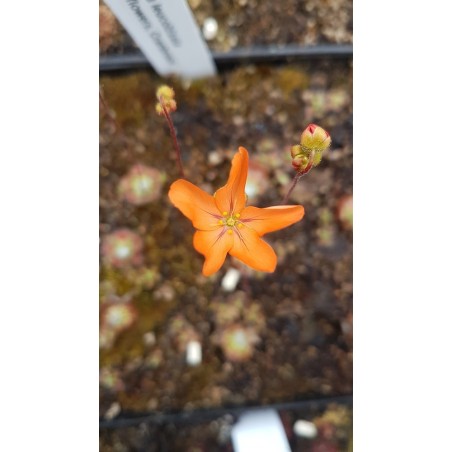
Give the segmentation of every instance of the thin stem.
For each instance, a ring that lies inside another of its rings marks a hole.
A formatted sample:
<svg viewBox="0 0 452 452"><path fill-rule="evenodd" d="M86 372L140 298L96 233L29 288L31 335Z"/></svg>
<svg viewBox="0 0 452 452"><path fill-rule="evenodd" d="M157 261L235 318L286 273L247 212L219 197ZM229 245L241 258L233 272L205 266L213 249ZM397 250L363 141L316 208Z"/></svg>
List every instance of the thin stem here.
<svg viewBox="0 0 452 452"><path fill-rule="evenodd" d="M292 183L287 193L283 199L281 205L286 205L287 202L289 197L296 185L300 178L307 174L312 168L313 164L313 161L314 153L311 153L310 160L308 164L305 169L297 173L294 177L292 181Z"/></svg>
<svg viewBox="0 0 452 452"><path fill-rule="evenodd" d="M287 193L283 199L281 205L286 205L289 197L296 185L300 177L300 173L297 173L294 177L292 181L292 183Z"/></svg>
<svg viewBox="0 0 452 452"><path fill-rule="evenodd" d="M182 178L185 178L184 170L183 169L182 162L181 153L174 126L173 122L170 115L167 110L164 104L162 97L160 97L159 100L161 106L169 127L173 143L174 148L176 152L177 157L177 161L180 173Z"/></svg>

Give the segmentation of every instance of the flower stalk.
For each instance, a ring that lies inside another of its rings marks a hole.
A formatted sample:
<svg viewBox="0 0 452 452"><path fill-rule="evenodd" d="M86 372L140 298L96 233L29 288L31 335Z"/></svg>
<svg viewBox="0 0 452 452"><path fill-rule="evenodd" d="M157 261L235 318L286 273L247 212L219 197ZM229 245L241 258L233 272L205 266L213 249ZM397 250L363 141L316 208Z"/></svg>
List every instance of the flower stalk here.
<svg viewBox="0 0 452 452"><path fill-rule="evenodd" d="M286 205L291 194L299 180L311 170L313 166L313 159L314 153L312 153L311 156L310 160L307 165L306 168L296 173L293 179L288 191L283 199L281 203L281 205Z"/></svg>
<svg viewBox="0 0 452 452"><path fill-rule="evenodd" d="M158 89L156 93L157 98L159 102L156 106L156 110L157 114L164 116L166 120L169 127L170 133L172 140L174 149L176 153L176 157L177 163L181 177L185 178L182 162L181 153L180 147L178 142L175 128L171 117L170 112L175 111L177 107L176 102L174 99L175 94L173 89L166 85L161 85Z"/></svg>

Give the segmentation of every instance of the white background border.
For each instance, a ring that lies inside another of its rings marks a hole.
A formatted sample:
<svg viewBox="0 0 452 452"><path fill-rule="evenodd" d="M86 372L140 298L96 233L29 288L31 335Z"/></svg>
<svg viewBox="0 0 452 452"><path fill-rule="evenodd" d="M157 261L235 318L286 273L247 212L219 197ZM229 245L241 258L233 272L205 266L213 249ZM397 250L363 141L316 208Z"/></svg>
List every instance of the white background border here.
<svg viewBox="0 0 452 452"><path fill-rule="evenodd" d="M448 46L451 41L449 19L440 2L376 2L359 0L354 3L354 438L355 452L410 451L438 451L451 449L450 414L452 371L451 358L451 240L452 222L450 197L451 193L451 83L452 77Z"/></svg>
<svg viewBox="0 0 452 452"><path fill-rule="evenodd" d="M98 201L98 2L25 1L5 3L1 9L0 41L2 45L0 112L0 224L2 243L0 255L1 307L0 345L1 349L0 398L1 451L98 451Z"/></svg>
<svg viewBox="0 0 452 452"><path fill-rule="evenodd" d="M98 4L53 2L8 2L2 9L2 56L0 117L1 287L1 372L0 383L2 450L88 451L98 449ZM451 357L451 170L451 100L450 17L441 2L374 2L359 0L354 2L354 384L354 448L355 452L450 450Z"/></svg>

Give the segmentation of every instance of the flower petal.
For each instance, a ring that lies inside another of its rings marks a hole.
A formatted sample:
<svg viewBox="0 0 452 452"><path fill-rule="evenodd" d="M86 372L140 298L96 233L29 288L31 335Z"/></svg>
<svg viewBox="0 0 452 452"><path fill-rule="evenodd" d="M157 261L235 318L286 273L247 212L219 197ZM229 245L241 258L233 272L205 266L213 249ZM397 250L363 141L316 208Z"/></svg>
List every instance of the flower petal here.
<svg viewBox="0 0 452 452"><path fill-rule="evenodd" d="M240 212L244 207L246 202L245 187L248 170L248 153L246 149L242 147L239 147L239 151L234 156L227 184L223 187L217 190L214 196L216 204L220 212L229 212L227 213Z"/></svg>
<svg viewBox="0 0 452 452"><path fill-rule="evenodd" d="M193 242L194 247L197 251L205 256L205 260L202 272L203 272L204 276L209 276L219 270L224 263L227 253L231 249L234 239L232 235L226 233L227 228L217 227L217 230L213 231L196 231L194 235Z"/></svg>
<svg viewBox="0 0 452 452"><path fill-rule="evenodd" d="M193 184L180 178L171 185L168 195L171 201L185 216L191 220L194 227L200 230L213 230L218 228L218 221L221 217L216 206L214 198L210 195Z"/></svg>
<svg viewBox="0 0 452 452"><path fill-rule="evenodd" d="M256 270L267 272L273 272L276 266L277 260L276 254L270 245L260 238L258 234L252 229L248 227L245 227L240 229L235 229L234 238L234 243L229 253L249 266Z"/></svg>
<svg viewBox="0 0 452 452"><path fill-rule="evenodd" d="M300 205L296 205L294 206L277 206L265 208L260 208L249 206L242 211L240 220L247 226L257 232L260 237L267 233L287 227L301 220L304 215L304 207Z"/></svg>

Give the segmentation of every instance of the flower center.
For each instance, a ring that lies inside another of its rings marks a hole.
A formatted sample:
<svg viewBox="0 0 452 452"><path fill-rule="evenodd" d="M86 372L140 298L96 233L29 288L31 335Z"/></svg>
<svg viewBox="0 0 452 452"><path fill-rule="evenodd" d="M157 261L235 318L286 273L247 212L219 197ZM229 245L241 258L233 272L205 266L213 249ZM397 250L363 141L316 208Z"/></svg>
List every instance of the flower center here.
<svg viewBox="0 0 452 452"><path fill-rule="evenodd" d="M237 227L243 227L242 223L239 219L241 214L237 213L233 213L223 212L222 214L223 218L219 220L219 224L223 226L227 226L228 228L228 233L232 234L233 233L232 228Z"/></svg>
<svg viewBox="0 0 452 452"><path fill-rule="evenodd" d="M232 217L229 217L226 221L226 225L230 227L232 227L236 224L236 220Z"/></svg>

